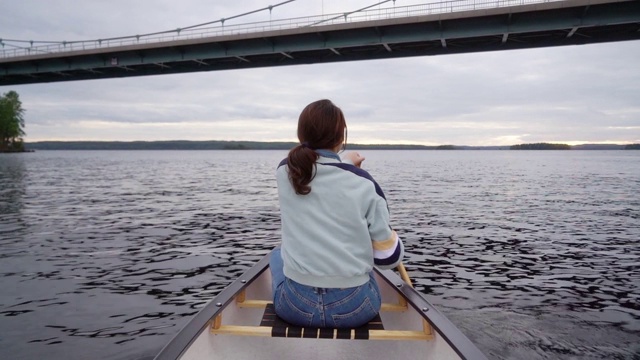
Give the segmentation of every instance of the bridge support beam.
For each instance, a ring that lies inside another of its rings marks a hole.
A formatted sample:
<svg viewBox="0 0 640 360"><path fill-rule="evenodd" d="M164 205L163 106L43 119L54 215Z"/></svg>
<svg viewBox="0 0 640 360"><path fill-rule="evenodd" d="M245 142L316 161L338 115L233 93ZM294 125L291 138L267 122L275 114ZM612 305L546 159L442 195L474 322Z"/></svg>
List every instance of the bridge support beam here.
<svg viewBox="0 0 640 360"><path fill-rule="evenodd" d="M571 38L576 32L579 28L580 27L573 27L569 32L567 35L567 38Z"/></svg>
<svg viewBox="0 0 640 360"><path fill-rule="evenodd" d="M107 47L103 44L87 50L77 50L43 54L32 50L31 55L12 58L0 57L0 86L33 83L221 70L288 65L449 54L473 52L532 48L632 40L640 40L640 1L604 0L567 0L510 7L441 14L296 28L251 34L241 34L189 39L159 43L138 43L126 46Z"/></svg>

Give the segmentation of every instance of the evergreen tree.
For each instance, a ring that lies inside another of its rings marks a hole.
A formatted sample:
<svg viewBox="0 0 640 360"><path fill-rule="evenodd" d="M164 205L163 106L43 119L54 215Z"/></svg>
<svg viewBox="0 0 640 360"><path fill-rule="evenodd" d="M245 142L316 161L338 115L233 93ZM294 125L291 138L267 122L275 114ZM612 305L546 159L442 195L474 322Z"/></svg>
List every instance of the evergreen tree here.
<svg viewBox="0 0 640 360"><path fill-rule="evenodd" d="M24 120L24 111L18 94L14 91L10 91L0 96L0 152L17 151L23 151L24 149L23 137L25 133L23 129L25 125Z"/></svg>

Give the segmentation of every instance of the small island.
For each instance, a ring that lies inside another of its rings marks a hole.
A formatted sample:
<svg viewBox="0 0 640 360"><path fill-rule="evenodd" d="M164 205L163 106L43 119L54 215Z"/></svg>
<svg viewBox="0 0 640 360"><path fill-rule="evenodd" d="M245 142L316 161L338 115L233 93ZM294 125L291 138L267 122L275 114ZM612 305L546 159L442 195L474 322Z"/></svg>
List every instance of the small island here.
<svg viewBox="0 0 640 360"><path fill-rule="evenodd" d="M456 146L452 145L440 145L435 148L437 150L455 150L457 149Z"/></svg>
<svg viewBox="0 0 640 360"><path fill-rule="evenodd" d="M23 136L25 136L24 127L24 111L18 94L14 91L10 91L0 96L0 152L25 152Z"/></svg>
<svg viewBox="0 0 640 360"><path fill-rule="evenodd" d="M520 144L511 146L509 150L571 150L571 146L567 144L540 143L532 143L528 144Z"/></svg>

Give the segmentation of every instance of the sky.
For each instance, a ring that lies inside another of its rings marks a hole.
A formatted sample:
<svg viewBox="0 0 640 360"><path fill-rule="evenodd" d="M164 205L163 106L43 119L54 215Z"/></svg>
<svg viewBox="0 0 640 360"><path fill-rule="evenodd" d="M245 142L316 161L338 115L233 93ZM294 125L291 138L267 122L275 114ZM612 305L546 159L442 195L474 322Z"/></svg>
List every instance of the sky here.
<svg viewBox="0 0 640 360"><path fill-rule="evenodd" d="M296 141L297 116L308 103L325 98L330 99L343 110L348 124L350 144L401 144L489 146L539 142L567 143L573 145L585 143L640 143L640 40L614 43L479 53L209 72L12 86L0 86L0 94L13 90L18 92L25 110L27 142L54 140L70 141L205 140ZM0 2L0 38L44 41L85 40L163 31L226 18L279 3L284 0L108 0L22 0ZM227 23L241 23L352 11L379 2L366 0L297 0L290 3ZM430 2L397 0L395 7ZM389 2L378 7L395 6Z"/></svg>

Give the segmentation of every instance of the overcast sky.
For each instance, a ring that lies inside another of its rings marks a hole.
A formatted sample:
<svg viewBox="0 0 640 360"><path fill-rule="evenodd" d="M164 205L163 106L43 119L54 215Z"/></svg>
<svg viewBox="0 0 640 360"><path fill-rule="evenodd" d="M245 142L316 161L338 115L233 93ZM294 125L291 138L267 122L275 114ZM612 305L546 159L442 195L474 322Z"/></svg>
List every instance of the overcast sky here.
<svg viewBox="0 0 640 360"><path fill-rule="evenodd" d="M533 142L594 143L640 143L640 41L617 43L426 57L197 73L0 87L0 94L13 89L18 92L26 110L26 141L59 140L225 140L295 141L297 118L303 107L316 99L329 98L344 110L349 128L349 141L353 143L407 143L431 145L508 145ZM12 1L0 1L0 38L32 40L87 40L168 30L225 18L278 3L283 0L108 0L28 0ZM271 19L346 12L377 3L369 0L298 0L272 10ZM270 12L266 11L232 23L269 20ZM430 2L397 0L395 7Z"/></svg>

